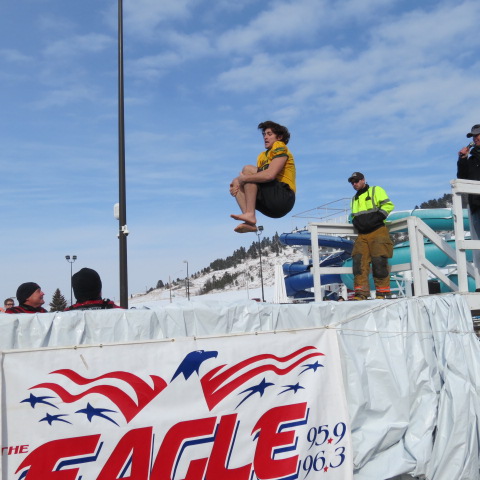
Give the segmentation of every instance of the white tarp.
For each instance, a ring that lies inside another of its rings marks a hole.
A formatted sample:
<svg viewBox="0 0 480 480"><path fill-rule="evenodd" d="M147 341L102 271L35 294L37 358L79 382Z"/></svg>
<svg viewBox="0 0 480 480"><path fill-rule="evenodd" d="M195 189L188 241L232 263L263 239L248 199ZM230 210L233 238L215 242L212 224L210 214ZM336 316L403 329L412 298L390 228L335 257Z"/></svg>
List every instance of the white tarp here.
<svg viewBox="0 0 480 480"><path fill-rule="evenodd" d="M479 479L480 397L480 348L472 326L470 311L461 295L447 294L388 301L345 302L327 302L299 305L280 305L245 302L235 304L187 302L153 310L119 310L32 315L0 315L0 348L4 350L79 345L92 345L172 338L212 336L248 332L291 330L292 339L296 330L327 327L337 333L352 434L355 480L381 480L414 476L431 480ZM2 417L6 413L2 399Z"/></svg>

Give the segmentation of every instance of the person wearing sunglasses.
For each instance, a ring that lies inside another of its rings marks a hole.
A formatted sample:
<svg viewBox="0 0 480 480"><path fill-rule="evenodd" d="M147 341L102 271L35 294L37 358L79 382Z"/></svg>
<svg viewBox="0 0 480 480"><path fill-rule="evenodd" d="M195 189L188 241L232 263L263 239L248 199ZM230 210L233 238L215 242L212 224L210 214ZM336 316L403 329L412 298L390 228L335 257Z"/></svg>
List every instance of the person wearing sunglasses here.
<svg viewBox="0 0 480 480"><path fill-rule="evenodd" d="M356 192L351 202L351 212L350 219L358 233L352 253L355 295L353 300L366 300L370 295L369 273L371 268L376 291L375 298L380 299L390 298L390 271L388 260L393 254L393 243L384 222L393 209L394 205L383 188L376 186L371 187L366 183L365 176L360 172L353 172L348 181Z"/></svg>

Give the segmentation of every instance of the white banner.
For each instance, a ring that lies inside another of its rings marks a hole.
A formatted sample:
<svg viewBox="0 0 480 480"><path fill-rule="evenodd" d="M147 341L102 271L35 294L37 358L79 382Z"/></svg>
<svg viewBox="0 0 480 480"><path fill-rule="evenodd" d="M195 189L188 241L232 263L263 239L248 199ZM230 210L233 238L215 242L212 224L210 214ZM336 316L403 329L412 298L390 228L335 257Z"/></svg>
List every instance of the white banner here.
<svg viewBox="0 0 480 480"><path fill-rule="evenodd" d="M350 480L353 476L351 440L336 332L318 329L301 332L249 335L90 347L3 352L2 440L2 478L12 480L252 480L307 479Z"/></svg>

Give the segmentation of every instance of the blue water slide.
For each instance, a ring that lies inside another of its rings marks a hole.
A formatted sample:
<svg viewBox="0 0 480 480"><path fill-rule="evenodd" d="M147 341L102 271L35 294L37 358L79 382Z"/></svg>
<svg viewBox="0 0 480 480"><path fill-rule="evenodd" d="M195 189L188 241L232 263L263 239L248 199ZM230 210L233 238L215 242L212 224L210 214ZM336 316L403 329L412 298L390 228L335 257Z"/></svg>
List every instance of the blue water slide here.
<svg viewBox="0 0 480 480"><path fill-rule="evenodd" d="M419 209L399 211L394 211L388 216L387 223L390 223L396 220L403 219L409 216L414 216L419 218L424 221L427 225L435 231L448 231L454 229L453 216L452 208L440 208L438 209ZM464 230L470 231L468 213L466 209L463 209L463 214ZM407 231L406 227L405 229L395 231L400 232Z"/></svg>
<svg viewBox="0 0 480 480"><path fill-rule="evenodd" d="M347 252L343 251L339 251L331 254L322 256L320 262L321 266L325 267L330 266L342 266L345 260L351 258L351 254ZM312 267L312 260L310 259L308 264L304 264L302 261L298 261L291 263L286 263L282 266L284 275L294 275L300 273L309 272Z"/></svg>
<svg viewBox="0 0 480 480"><path fill-rule="evenodd" d="M468 288L469 292L475 292L476 290L475 280L472 277L468 276ZM444 283L440 280L439 279L440 285L440 289L441 293L446 293L451 292L451 289ZM457 285L458 285L458 277L456 274L452 274L447 277L452 281Z"/></svg>
<svg viewBox="0 0 480 480"><path fill-rule="evenodd" d="M308 265L301 262L287 263L283 265L283 273L288 276L285 279L286 290L287 296L297 298L304 298L312 295L311 292L306 292L306 289L313 287L313 276L310 270L312 266L311 259ZM328 235L318 235L318 242L319 246L333 248L341 250L330 255L325 255L320 258L320 266L324 267L331 266L342 266L345 261L351 257L354 241L340 237ZM283 244L290 245L311 245L311 239L310 232L306 231L282 234L279 239ZM322 284L341 283L341 278L339 274L320 275Z"/></svg>
<svg viewBox="0 0 480 480"><path fill-rule="evenodd" d="M341 249L349 253L352 251L354 242L350 240L340 237L329 235L318 235L318 245L320 246ZM284 233L280 235L280 242L286 245L311 245L310 231L305 230L294 233Z"/></svg>
<svg viewBox="0 0 480 480"><path fill-rule="evenodd" d="M388 223L411 216L419 217L431 228L436 231L446 231L453 230L453 214L451 209L447 208L439 209L418 209L392 212L388 218ZM283 270L286 276L285 281L288 296L298 298L312 295L305 290L313 287L313 276L311 272L312 260L307 266L300 262L289 263L283 264ZM341 250L337 255L325 256L320 259L320 266L351 266L352 262L351 257L354 242L345 238L328 235L318 235L318 242L319 246L335 248ZM429 241L425 239L425 250L427 259L437 266L444 267L452 263L452 260ZM285 233L280 236L280 241L286 245L311 245L310 231L305 231L291 233ZM411 262L410 249L408 241L395 246L393 256L389 263L393 265ZM322 285L334 283L344 283L348 288L353 289L353 275L345 275L330 274L321 276ZM463 209L464 230L469 231L469 222L467 210ZM467 251L467 259L471 262L471 251ZM447 242L455 249L454 240ZM441 289L449 288L441 282ZM370 288L374 289L372 280ZM397 232L406 231L406 229Z"/></svg>
<svg viewBox="0 0 480 480"><path fill-rule="evenodd" d="M287 276L285 280L287 297L303 298L306 296L311 296L311 292L305 292L305 290L313 286L313 276L311 272L312 264L311 259L308 265L300 261L292 263L287 263L283 265L283 272ZM350 258L351 254L343 251L339 251L328 255L322 256L320 260L320 266L324 267L331 266L342 266L346 259ZM320 276L322 284L327 284L342 283L340 274L324 274Z"/></svg>

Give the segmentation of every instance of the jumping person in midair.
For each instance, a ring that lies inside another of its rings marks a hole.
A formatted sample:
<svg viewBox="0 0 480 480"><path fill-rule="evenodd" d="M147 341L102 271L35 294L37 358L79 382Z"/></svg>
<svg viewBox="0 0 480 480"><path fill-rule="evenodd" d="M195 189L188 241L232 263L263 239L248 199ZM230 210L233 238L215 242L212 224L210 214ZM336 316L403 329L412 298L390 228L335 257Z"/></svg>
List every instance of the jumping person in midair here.
<svg viewBox="0 0 480 480"><path fill-rule="evenodd" d="M232 218L241 222L234 230L239 233L256 232L257 228L256 210L271 218L281 218L291 211L295 202L296 183L295 185L296 173L294 157L286 146L290 138L290 134L287 128L272 121L264 121L257 126L262 130L263 137L266 150L257 157L257 165L248 165L244 166L239 176L233 179L230 185L230 194L234 196L243 214L238 215L232 214Z"/></svg>

